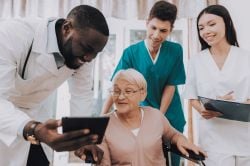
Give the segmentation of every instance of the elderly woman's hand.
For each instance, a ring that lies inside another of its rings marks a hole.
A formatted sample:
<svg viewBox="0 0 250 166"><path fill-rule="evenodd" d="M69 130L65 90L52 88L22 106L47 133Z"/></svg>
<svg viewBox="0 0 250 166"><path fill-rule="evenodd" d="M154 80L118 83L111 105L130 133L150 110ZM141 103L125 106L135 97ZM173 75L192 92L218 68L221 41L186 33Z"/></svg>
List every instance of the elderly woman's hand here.
<svg viewBox="0 0 250 166"><path fill-rule="evenodd" d="M189 156L189 154L187 150L191 150L192 151L196 154L199 155L200 153L204 155L206 158L207 156L207 154L200 148L187 140L182 134L178 134L176 143L177 147L181 153L185 155L185 156Z"/></svg>
<svg viewBox="0 0 250 166"><path fill-rule="evenodd" d="M93 157L94 162L98 164L100 164L101 161L103 157L103 150L98 147L98 146L94 144L92 145L87 145L80 148L74 152L76 156L83 160L86 160L87 156L88 155L92 155Z"/></svg>

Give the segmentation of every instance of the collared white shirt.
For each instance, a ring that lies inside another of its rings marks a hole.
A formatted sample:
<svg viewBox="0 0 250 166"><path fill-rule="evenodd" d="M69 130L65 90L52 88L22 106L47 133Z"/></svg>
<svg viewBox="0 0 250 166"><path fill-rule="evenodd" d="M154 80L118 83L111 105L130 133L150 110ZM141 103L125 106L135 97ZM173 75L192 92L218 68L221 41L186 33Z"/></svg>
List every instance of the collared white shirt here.
<svg viewBox="0 0 250 166"><path fill-rule="evenodd" d="M47 38L48 40L47 45L47 49L48 53L50 53L54 55L56 63L58 68L62 67L64 65L64 61L65 61L63 56L62 55L59 50L58 41L57 43L56 28L56 22L60 19L54 19L56 20L52 20L48 22L48 34Z"/></svg>

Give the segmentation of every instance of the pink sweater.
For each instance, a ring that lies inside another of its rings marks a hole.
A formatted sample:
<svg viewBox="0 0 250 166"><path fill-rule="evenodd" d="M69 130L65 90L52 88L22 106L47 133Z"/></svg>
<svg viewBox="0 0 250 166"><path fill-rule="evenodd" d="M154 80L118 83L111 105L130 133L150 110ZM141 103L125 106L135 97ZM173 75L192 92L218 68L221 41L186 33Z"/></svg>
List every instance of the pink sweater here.
<svg viewBox="0 0 250 166"><path fill-rule="evenodd" d="M102 143L100 146L104 151L104 156L100 165L103 166L126 166L130 165L135 166L165 166L166 164L162 148L162 137L165 137L171 139L174 134L177 133L175 129L171 127L168 121L160 111L149 107L141 107L144 111L144 116L140 130L136 137L129 129L124 126L114 114L110 114L110 120Z"/></svg>

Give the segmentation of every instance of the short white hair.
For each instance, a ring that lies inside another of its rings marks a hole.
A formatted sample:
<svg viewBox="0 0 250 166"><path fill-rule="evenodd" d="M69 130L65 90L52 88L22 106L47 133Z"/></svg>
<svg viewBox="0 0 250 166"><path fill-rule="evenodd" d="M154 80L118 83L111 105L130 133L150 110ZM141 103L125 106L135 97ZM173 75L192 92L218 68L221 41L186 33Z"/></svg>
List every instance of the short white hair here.
<svg viewBox="0 0 250 166"><path fill-rule="evenodd" d="M139 88L140 89L146 92L147 92L147 83L143 75L139 72L132 68L127 68L129 69L123 69L118 71L115 75L112 81L113 86L115 82L119 79L123 79L131 83L132 84L134 84L138 86Z"/></svg>

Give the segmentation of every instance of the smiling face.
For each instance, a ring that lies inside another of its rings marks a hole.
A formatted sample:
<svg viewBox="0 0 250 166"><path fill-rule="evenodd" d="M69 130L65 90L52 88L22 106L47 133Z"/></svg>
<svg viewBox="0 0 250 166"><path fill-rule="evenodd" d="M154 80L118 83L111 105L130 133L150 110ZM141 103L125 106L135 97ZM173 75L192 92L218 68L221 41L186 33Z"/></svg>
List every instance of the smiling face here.
<svg viewBox="0 0 250 166"><path fill-rule="evenodd" d="M96 57L98 53L102 50L107 42L108 38L108 37L93 29L89 28L80 30L81 29L77 29L67 26L69 27L63 27L66 28L63 35L61 51L65 59L65 63L69 68L73 69L77 69L82 66L85 62L89 62Z"/></svg>
<svg viewBox="0 0 250 166"><path fill-rule="evenodd" d="M133 84L125 79L121 78L119 78L114 82L112 92L112 98L118 113L123 114L128 114L135 110L138 110L139 106L139 104L145 97L145 90L144 90L140 88L135 84Z"/></svg>
<svg viewBox="0 0 250 166"><path fill-rule="evenodd" d="M200 37L210 46L213 46L218 44L222 42L227 42L225 34L226 33L225 24L223 18L219 16L212 14L210 14L204 13L200 18L198 22L198 28Z"/></svg>
<svg viewBox="0 0 250 166"><path fill-rule="evenodd" d="M163 21L159 19L155 18L151 18L153 19L147 21L147 40L149 47L150 50L158 50L163 41L164 42L168 36L171 32L172 28L170 21Z"/></svg>

